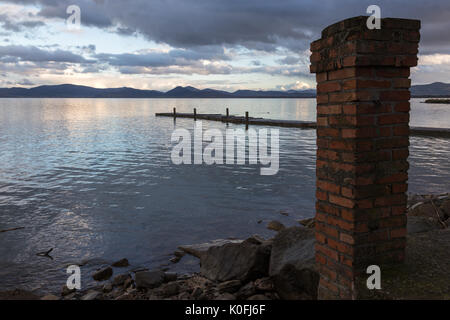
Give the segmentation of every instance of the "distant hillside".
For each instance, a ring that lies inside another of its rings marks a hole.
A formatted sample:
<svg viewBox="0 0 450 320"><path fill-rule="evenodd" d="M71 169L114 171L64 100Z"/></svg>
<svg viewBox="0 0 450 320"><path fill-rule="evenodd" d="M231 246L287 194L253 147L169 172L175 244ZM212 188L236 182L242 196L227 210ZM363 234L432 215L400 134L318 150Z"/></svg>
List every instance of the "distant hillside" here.
<svg viewBox="0 0 450 320"><path fill-rule="evenodd" d="M179 86L169 91L164 92L153 90L142 90L125 87L119 88L115 88L99 89L86 86L63 84L64 85L45 86L41 86L28 89L22 88L0 88L0 97L21 98L308 98L315 97L315 90L295 91L296 90L284 91L263 91L241 90L232 93L213 89L198 89L190 86L184 87Z"/></svg>
<svg viewBox="0 0 450 320"><path fill-rule="evenodd" d="M450 97L450 84L446 83L438 82L434 82L434 83L423 85L415 85L411 87L411 95L415 97Z"/></svg>
<svg viewBox="0 0 450 320"><path fill-rule="evenodd" d="M28 89L22 88L0 88L0 98L8 97L17 98L314 98L317 91L313 89L303 90L275 91L238 90L234 92L229 92L211 89L199 89L189 86L183 87L179 86L171 90L164 92L153 90L142 90L125 87L100 89L91 87L67 84L61 85L48 85L40 86ZM414 85L410 88L412 97L450 97L450 84L439 82L423 85Z"/></svg>

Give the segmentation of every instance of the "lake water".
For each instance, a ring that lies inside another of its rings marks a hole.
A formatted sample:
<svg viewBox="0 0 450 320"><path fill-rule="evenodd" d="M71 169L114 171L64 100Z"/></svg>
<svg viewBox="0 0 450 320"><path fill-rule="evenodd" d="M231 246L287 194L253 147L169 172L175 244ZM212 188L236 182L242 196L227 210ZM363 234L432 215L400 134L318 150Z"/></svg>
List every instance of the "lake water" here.
<svg viewBox="0 0 450 320"><path fill-rule="evenodd" d="M280 127L280 170L276 176L260 176L258 165L173 165L170 158L172 131L176 128L193 129L193 120L187 119L155 118L154 112L170 112L174 106L180 112L191 112L195 106L199 113L224 113L227 106L232 114L242 115L248 110L251 116L279 119L315 120L315 99L0 99L0 229L19 227L26 228L0 234L0 290L17 287L58 292L67 279L65 267L70 264L82 264L82 286L90 285L92 271L102 265L124 257L129 259L133 267L155 268L166 264L177 246L228 237L243 238L256 233L267 237L274 234L264 228L267 221L275 219L287 225L294 225L298 219L312 217L314 213L316 131ZM410 151L409 191L416 193L435 193L448 192L450 188L450 139L412 137ZM411 124L415 126L450 127L449 106L423 104L421 99L412 99ZM167 266L174 271L185 272L196 270L198 265L195 259L185 257L179 264ZM223 130L227 127L223 123L203 121L203 127ZM53 247L52 260L35 254Z"/></svg>

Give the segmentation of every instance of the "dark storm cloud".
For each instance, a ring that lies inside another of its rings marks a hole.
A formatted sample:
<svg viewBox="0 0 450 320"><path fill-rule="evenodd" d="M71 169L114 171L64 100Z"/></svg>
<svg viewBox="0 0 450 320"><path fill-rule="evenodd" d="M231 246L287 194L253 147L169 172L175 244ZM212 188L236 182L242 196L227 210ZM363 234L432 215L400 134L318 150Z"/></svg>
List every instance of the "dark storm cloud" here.
<svg viewBox="0 0 450 320"><path fill-rule="evenodd" d="M86 60L83 56L72 53L73 52L58 49L56 50L44 50L34 46L8 45L10 46L0 46L0 61L9 63L14 62L24 61L33 62L57 62L80 63L85 63L94 62L91 60Z"/></svg>
<svg viewBox="0 0 450 320"><path fill-rule="evenodd" d="M17 21L15 22L10 19L9 18L6 14L0 14L0 26L5 30L15 32L20 32L26 29L31 29L44 26L45 24L44 22L40 21L31 20L23 21Z"/></svg>
<svg viewBox="0 0 450 320"><path fill-rule="evenodd" d="M329 24L351 16L366 15L366 8L372 4L378 4L381 8L383 17L389 16L422 19L422 42L423 52L443 51L450 52L450 35L448 31L450 27L450 4L448 0L423 1L415 0L384 1L366 0L306 0L302 1L296 0L263 1L259 0L172 0L160 1L137 0L131 1L111 0L18 0L13 3L39 4L41 8L39 16L67 18L66 9L68 5L77 4L81 9L81 18L83 25L92 26L114 30L121 34L133 34L137 30L149 39L181 48L209 45L243 46L255 50L273 51L279 46L293 50L303 50L308 48L310 41L319 37L322 29Z"/></svg>
<svg viewBox="0 0 450 320"><path fill-rule="evenodd" d="M188 50L176 49L165 52L128 53L120 54L108 54L102 53L95 56L99 61L107 62L113 66L127 66L134 67L138 66L147 67L156 67L177 65L178 66L184 66L192 64L192 62L200 60L228 60L229 58L225 53L223 48L217 47L209 47L202 47L201 50Z"/></svg>

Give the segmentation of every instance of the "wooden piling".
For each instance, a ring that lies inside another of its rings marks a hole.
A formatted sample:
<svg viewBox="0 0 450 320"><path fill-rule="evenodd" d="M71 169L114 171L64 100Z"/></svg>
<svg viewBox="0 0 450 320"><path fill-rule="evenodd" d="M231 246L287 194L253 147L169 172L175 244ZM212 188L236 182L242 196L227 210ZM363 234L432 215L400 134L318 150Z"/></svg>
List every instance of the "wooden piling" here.
<svg viewBox="0 0 450 320"><path fill-rule="evenodd" d="M247 111L246 110L245 117L246 130L248 130L249 122L249 112Z"/></svg>
<svg viewBox="0 0 450 320"><path fill-rule="evenodd" d="M194 121L198 120L197 119L197 113L196 108L193 109L194 113Z"/></svg>

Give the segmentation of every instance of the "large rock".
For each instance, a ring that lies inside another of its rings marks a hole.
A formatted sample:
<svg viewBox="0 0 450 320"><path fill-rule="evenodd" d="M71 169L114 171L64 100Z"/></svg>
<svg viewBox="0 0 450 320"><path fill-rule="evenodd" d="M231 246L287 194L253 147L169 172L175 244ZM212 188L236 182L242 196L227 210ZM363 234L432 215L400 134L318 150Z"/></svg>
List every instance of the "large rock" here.
<svg viewBox="0 0 450 320"><path fill-rule="evenodd" d="M299 269L293 265L287 264L281 269L279 273L272 277L275 287L275 289L281 299L288 300L304 300L317 299L317 294L319 279L319 274L312 268L307 268Z"/></svg>
<svg viewBox="0 0 450 320"><path fill-rule="evenodd" d="M135 280L136 288L141 288L150 289L155 288L161 285L164 281L165 277L165 273L162 271L156 270L158 271L145 271L137 272L135 275Z"/></svg>
<svg viewBox="0 0 450 320"><path fill-rule="evenodd" d="M419 216L408 216L407 219L407 230L408 234L418 233L432 231L432 230L441 229L441 228L437 223L435 219L427 217Z"/></svg>
<svg viewBox="0 0 450 320"><path fill-rule="evenodd" d="M207 278L214 281L226 281L235 279L245 282L248 280L253 280L257 278L262 277L268 274L268 270L270 257L270 244L261 242L254 238L250 238L240 243L228 243L221 246L214 246L209 248L205 253L200 256L201 267L200 272Z"/></svg>
<svg viewBox="0 0 450 320"><path fill-rule="evenodd" d="M99 281L107 280L108 279L112 276L113 272L112 268L110 267L105 267L95 272L93 275L94 280Z"/></svg>
<svg viewBox="0 0 450 320"><path fill-rule="evenodd" d="M129 261L125 258L122 259L117 261L112 264L113 267L125 267L129 266Z"/></svg>
<svg viewBox="0 0 450 320"><path fill-rule="evenodd" d="M131 277L129 274L121 274L114 277L112 284L114 286L119 286L123 284L124 284L125 281Z"/></svg>
<svg viewBox="0 0 450 320"><path fill-rule="evenodd" d="M199 258L209 250L209 248L214 247L218 247L231 243L241 243L244 241L242 240L236 240L222 239L218 239L210 242L198 244L188 245L179 246L178 248L184 252Z"/></svg>
<svg viewBox="0 0 450 320"><path fill-rule="evenodd" d="M278 274L283 267L287 264L291 264L301 269L315 264L315 252L314 248L315 240L314 230L302 227L290 227L278 233L276 237L273 239L271 252L269 274L272 276Z"/></svg>
<svg viewBox="0 0 450 320"><path fill-rule="evenodd" d="M273 280L276 291L281 299L295 300L302 299L315 299L317 296L317 291L319 279L319 275L315 267L315 253L314 249L315 239L314 230L308 228L298 227L292 227L281 231L273 240L271 253L269 273Z"/></svg>
<svg viewBox="0 0 450 320"><path fill-rule="evenodd" d="M450 217L450 201L449 199L445 199L440 206L440 209L442 213L442 216L443 220L448 220ZM447 225L449 224L448 222Z"/></svg>
<svg viewBox="0 0 450 320"><path fill-rule="evenodd" d="M267 225L267 229L279 232L280 231L285 229L286 227L281 223L279 221L273 220L274 221L270 221Z"/></svg>

